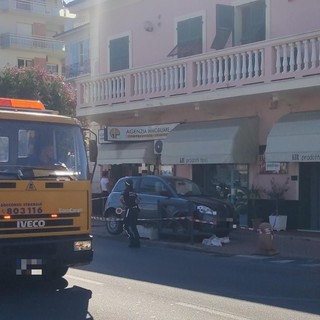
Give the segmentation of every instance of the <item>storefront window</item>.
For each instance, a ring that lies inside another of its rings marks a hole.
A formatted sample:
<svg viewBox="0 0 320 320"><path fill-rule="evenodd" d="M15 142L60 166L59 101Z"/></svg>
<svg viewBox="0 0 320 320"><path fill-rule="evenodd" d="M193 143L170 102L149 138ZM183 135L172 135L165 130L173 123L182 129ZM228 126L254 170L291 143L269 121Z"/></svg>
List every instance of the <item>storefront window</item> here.
<svg viewBox="0 0 320 320"><path fill-rule="evenodd" d="M243 214L247 213L248 191L248 165L244 164L212 164L208 165L193 165L193 180L203 188L203 192L216 198L228 200L234 203L239 213Z"/></svg>

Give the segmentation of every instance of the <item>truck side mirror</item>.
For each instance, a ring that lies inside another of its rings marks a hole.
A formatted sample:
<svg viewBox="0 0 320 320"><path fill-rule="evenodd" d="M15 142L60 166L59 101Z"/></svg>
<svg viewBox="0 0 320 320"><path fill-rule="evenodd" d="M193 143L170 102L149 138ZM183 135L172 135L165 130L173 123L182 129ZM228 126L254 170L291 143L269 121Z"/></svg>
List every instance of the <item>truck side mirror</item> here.
<svg viewBox="0 0 320 320"><path fill-rule="evenodd" d="M89 140L89 158L91 162L96 162L97 160L98 152L97 141L95 140Z"/></svg>

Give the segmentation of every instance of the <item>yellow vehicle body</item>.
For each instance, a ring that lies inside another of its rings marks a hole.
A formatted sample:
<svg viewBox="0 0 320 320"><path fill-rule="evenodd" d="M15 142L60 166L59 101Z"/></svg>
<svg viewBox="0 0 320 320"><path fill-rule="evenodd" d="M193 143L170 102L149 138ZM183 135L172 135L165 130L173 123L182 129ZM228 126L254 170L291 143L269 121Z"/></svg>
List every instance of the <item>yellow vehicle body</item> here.
<svg viewBox="0 0 320 320"><path fill-rule="evenodd" d="M47 112L41 103L26 100L8 99L0 99L0 266L6 271L13 275L35 275L61 277L69 267L91 262L93 255L91 229L91 185L86 152L81 127L76 119ZM41 153L38 145L49 143L52 148L52 159L46 163L41 161Z"/></svg>

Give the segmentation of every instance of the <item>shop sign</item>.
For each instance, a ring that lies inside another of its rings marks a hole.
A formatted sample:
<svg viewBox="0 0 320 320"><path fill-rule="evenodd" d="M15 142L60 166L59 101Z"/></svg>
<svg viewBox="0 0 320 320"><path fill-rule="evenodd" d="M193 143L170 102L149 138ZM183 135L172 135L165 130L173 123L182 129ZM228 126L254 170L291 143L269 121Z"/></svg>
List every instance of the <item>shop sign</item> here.
<svg viewBox="0 0 320 320"><path fill-rule="evenodd" d="M179 163L182 164L199 164L208 163L208 161L209 161L207 157L181 157Z"/></svg>
<svg viewBox="0 0 320 320"><path fill-rule="evenodd" d="M320 153L292 153L291 158L292 161L295 162L319 162L320 160Z"/></svg>
<svg viewBox="0 0 320 320"><path fill-rule="evenodd" d="M156 125L144 126L120 127L108 127L103 130L104 136L104 141L139 141L154 140L158 140L165 139L167 136L179 123L175 123L171 124ZM100 139L100 133L99 136Z"/></svg>
<svg viewBox="0 0 320 320"><path fill-rule="evenodd" d="M280 172L280 162L266 162L266 171L276 172Z"/></svg>

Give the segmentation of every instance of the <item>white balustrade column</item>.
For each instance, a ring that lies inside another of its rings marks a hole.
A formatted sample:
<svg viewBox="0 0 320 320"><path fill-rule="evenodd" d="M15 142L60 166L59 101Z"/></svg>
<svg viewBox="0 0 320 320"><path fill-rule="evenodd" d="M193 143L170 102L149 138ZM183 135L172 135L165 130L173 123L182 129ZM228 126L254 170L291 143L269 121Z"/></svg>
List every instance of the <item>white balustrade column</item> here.
<svg viewBox="0 0 320 320"><path fill-rule="evenodd" d="M236 80L240 80L241 78L241 62L240 55L238 52L236 55Z"/></svg>
<svg viewBox="0 0 320 320"><path fill-rule="evenodd" d="M253 66L252 55L252 51L249 51L248 54L248 78L252 78L253 76Z"/></svg>
<svg viewBox="0 0 320 320"><path fill-rule="evenodd" d="M310 40L311 44L311 68L314 69L316 68L316 40L314 39L312 39Z"/></svg>
<svg viewBox="0 0 320 320"><path fill-rule="evenodd" d="M218 70L217 72L218 67L217 64L217 60L215 57L213 60L213 84L217 83L218 79L217 80L218 74Z"/></svg>
<svg viewBox="0 0 320 320"><path fill-rule="evenodd" d="M309 55L308 40L304 40L303 42L304 50L304 58L303 63L304 61L304 66L303 70L305 70L309 69Z"/></svg>
<svg viewBox="0 0 320 320"><path fill-rule="evenodd" d="M300 71L302 68L302 55L301 46L301 42L296 42L297 54L296 62L297 66L297 70Z"/></svg>
<svg viewBox="0 0 320 320"><path fill-rule="evenodd" d="M241 54L242 58L242 73L241 71L242 75L242 79L246 79L247 77L247 54L245 53L243 53Z"/></svg>
<svg viewBox="0 0 320 320"><path fill-rule="evenodd" d="M287 73L288 67L288 61L287 46L288 45L284 44L282 46L283 59L282 66L282 73Z"/></svg>
<svg viewBox="0 0 320 320"><path fill-rule="evenodd" d="M230 81L233 81L235 78L235 64L234 66L235 61L233 60L235 60L235 56L233 55L231 55L229 56L230 60Z"/></svg>
<svg viewBox="0 0 320 320"><path fill-rule="evenodd" d="M178 67L175 65L173 68L174 79L174 83L173 84L174 90L178 89L179 85L178 71Z"/></svg>
<svg viewBox="0 0 320 320"><path fill-rule="evenodd" d="M276 56L276 74L280 74L281 70L281 55L280 48L279 46L275 46Z"/></svg>
<svg viewBox="0 0 320 320"><path fill-rule="evenodd" d="M294 45L294 43L290 43L289 45L290 51L289 62L290 60L289 64L290 68L290 72L293 72L294 71L295 63Z"/></svg>
<svg viewBox="0 0 320 320"><path fill-rule="evenodd" d="M264 50L262 49L259 51L260 55L260 70L261 74L260 77L263 77L264 76L265 66L265 61Z"/></svg>
<svg viewBox="0 0 320 320"><path fill-rule="evenodd" d="M201 84L201 66L199 61L197 61L195 65L196 65L196 71L197 69L196 76L196 85L198 88Z"/></svg>
<svg viewBox="0 0 320 320"><path fill-rule="evenodd" d="M223 62L222 57L219 57L218 60L218 83L222 83L223 81Z"/></svg>

